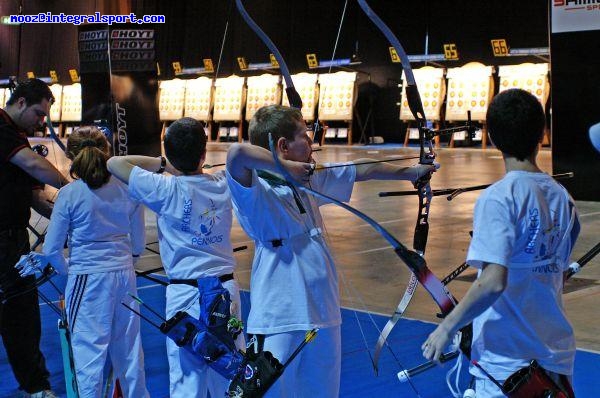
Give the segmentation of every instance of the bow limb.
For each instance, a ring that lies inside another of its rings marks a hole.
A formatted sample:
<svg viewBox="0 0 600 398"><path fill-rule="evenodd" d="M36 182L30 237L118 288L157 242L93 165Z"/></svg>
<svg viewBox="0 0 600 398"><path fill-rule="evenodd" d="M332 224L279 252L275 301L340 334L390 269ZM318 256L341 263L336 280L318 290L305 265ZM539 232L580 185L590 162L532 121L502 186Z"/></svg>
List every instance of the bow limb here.
<svg viewBox="0 0 600 398"><path fill-rule="evenodd" d="M391 318L387 322L383 329L382 329L375 348L373 358L373 364L376 375L378 372L378 363L381 352L384 345L389 346L387 342L387 338L397 323L402 317L415 293L417 286L417 279L414 273L411 273L411 276L407 285L406 290L395 311ZM468 268L468 264L465 262L455 269L441 281L444 286L448 284Z"/></svg>
<svg viewBox="0 0 600 398"><path fill-rule="evenodd" d="M405 85L406 97L409 108L418 125L420 137L420 164L432 164L435 159L435 155L433 148L432 140L427 136L426 131L428 130L427 121L419 92L409 58L400 42L391 30L375 12L371 9L366 0L358 0L358 3L361 8L371 20L380 30L396 51L400 59L406 79ZM424 150L427 145L427 152Z"/></svg>
<svg viewBox="0 0 600 398"><path fill-rule="evenodd" d="M426 127L426 121L425 114L412 69L408 56L398 39L390 29L370 7L366 0L358 0L358 4L371 20L380 30L395 49L400 59L406 78L406 91L408 106L419 126Z"/></svg>
<svg viewBox="0 0 600 398"><path fill-rule="evenodd" d="M416 275L411 272L410 278L403 296L392 316L386 323L379 336L374 350L373 361L373 365L375 373L378 374L379 369L378 366L379 359L383 346L388 344L387 342L387 338L397 323L402 317L409 304L413 297L418 285L418 281Z"/></svg>
<svg viewBox="0 0 600 398"><path fill-rule="evenodd" d="M54 127L49 115L47 115L46 118L47 127L48 127L50 134L51 137L66 155L66 148L56 133L54 129Z"/></svg>
<svg viewBox="0 0 600 398"><path fill-rule="evenodd" d="M243 5L242 0L236 0L236 6L242 17L249 26L260 38L263 42L273 54L279 65L283 77L286 83L286 93L291 107L298 109L302 109L302 101L300 96L295 87L288 67L280 52L273 42L251 17Z"/></svg>

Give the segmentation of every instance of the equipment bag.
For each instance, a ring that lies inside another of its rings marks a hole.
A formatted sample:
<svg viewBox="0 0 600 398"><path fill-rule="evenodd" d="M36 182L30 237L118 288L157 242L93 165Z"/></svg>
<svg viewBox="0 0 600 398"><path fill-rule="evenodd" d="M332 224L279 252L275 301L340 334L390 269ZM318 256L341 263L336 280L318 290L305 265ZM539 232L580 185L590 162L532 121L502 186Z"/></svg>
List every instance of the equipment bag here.
<svg viewBox="0 0 600 398"><path fill-rule="evenodd" d="M554 382L537 362L533 360L530 365L512 374L503 384L503 392L510 398L572 398L574 397L567 380L567 386L571 391L565 391Z"/></svg>
<svg viewBox="0 0 600 398"><path fill-rule="evenodd" d="M222 285L218 277L205 277L198 280L200 315L199 319L195 319L186 312L180 311L160 326L161 331L175 342L178 346L186 349L195 355L204 359L210 367L227 379L232 379L238 371L244 359L243 354L236 349L233 335L228 332L228 324L231 318L230 309L231 301L229 292Z"/></svg>
<svg viewBox="0 0 600 398"><path fill-rule="evenodd" d="M258 337L255 335L248 343L242 368L235 376L230 383L228 390L227 397L232 398L259 398L263 396L271 386L283 373L284 367L269 351L264 351L262 347L262 342L257 342L265 336Z"/></svg>

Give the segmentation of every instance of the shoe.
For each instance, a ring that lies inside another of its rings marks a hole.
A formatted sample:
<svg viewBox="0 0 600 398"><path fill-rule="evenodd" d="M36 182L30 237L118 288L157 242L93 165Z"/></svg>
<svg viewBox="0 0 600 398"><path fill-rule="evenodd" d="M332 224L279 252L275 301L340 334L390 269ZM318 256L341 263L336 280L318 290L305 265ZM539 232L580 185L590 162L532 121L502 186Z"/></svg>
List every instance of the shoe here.
<svg viewBox="0 0 600 398"><path fill-rule="evenodd" d="M58 398L57 394L50 390L45 390L43 391L42 391L30 394L26 394L25 396L31 398Z"/></svg>

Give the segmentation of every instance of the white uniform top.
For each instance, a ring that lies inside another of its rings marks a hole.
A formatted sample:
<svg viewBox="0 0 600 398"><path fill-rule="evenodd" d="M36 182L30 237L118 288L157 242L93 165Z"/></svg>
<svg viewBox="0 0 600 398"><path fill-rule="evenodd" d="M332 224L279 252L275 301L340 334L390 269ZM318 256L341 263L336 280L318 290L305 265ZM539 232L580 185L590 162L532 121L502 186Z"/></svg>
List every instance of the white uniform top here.
<svg viewBox="0 0 600 398"><path fill-rule="evenodd" d="M306 212L302 215L290 187L286 185L271 184L253 172L252 187L244 187L227 174L235 211L239 222L245 231L256 243L251 280L251 306L248 322L248 332L254 334L269 334L335 326L341 324L337 275L333 260L321 231L322 221L318 206L327 203L299 191L302 205ZM349 201L356 174L355 167L344 167L316 172L311 178L311 188L342 201ZM281 240L281 246L273 247L272 240Z"/></svg>
<svg viewBox="0 0 600 398"><path fill-rule="evenodd" d="M547 174L518 171L511 171L501 180L485 190L476 203L474 215L474 232L467 256L468 264L481 268L482 262L499 264L509 269L506 289L494 304L473 321L474 332L472 357L498 380L504 380L512 373L535 359L547 370L572 376L575 351L575 344L573 331L564 311L562 301L563 272L568 268L568 260L579 231L579 224L572 200L565 189ZM478 368L471 367L471 373L479 377L485 377Z"/></svg>
<svg viewBox="0 0 600 398"><path fill-rule="evenodd" d="M235 264L230 238L232 222L232 209L229 192L224 171L211 174L203 174L184 176L166 176L146 171L138 167L134 167L129 177L129 193L157 214L158 239L162 261L169 279L196 279L207 276L218 276L234 272Z"/></svg>
<svg viewBox="0 0 600 398"><path fill-rule="evenodd" d="M145 249L145 236L143 207L129 198L126 185L111 175L109 182L97 189L91 190L83 180L76 180L63 187L59 193L53 209L43 248L45 255L51 255L62 252L68 234L69 262L68 274L87 274L128 269L132 266L132 253L138 255Z"/></svg>

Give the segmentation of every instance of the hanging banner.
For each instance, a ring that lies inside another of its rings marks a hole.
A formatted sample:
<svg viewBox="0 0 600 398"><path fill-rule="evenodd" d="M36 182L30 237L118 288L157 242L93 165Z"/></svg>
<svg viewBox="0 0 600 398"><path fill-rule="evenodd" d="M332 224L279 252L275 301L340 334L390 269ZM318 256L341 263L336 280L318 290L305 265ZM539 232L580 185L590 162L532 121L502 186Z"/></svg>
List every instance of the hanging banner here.
<svg viewBox="0 0 600 398"><path fill-rule="evenodd" d="M79 26L79 51L83 106L82 124L98 124L97 120L106 120L103 124L111 130L113 141L113 154L118 155L137 154L155 156L160 155L160 135L162 126L159 119L157 104L158 85L155 55L155 32L151 25L115 24L110 26L90 24Z"/></svg>
<svg viewBox="0 0 600 398"><path fill-rule="evenodd" d="M570 32L596 30L600 30L600 0L553 0L551 8L552 28L552 33Z"/></svg>

